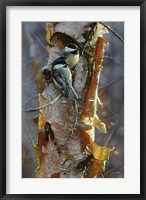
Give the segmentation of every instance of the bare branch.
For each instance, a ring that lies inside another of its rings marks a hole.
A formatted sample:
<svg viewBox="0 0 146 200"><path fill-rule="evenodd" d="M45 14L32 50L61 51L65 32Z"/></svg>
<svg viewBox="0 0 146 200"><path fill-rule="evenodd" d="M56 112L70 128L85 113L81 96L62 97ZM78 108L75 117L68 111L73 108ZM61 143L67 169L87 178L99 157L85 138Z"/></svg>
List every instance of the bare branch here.
<svg viewBox="0 0 146 200"><path fill-rule="evenodd" d="M30 152L28 152L25 156L22 161L22 165L26 159L30 156Z"/></svg>
<svg viewBox="0 0 146 200"><path fill-rule="evenodd" d="M25 120L22 121L24 122L23 125L27 132L31 142L34 147L35 145L35 144L33 140L28 127L25 121Z"/></svg>
<svg viewBox="0 0 146 200"><path fill-rule="evenodd" d="M23 104L23 106L31 100L35 98L36 96L38 99L38 94L33 96L32 96L26 100Z"/></svg>
<svg viewBox="0 0 146 200"><path fill-rule="evenodd" d="M85 42L81 51L81 55L83 55L84 52L86 47L92 36L92 35L97 23L95 22L94 22L89 34Z"/></svg>
<svg viewBox="0 0 146 200"><path fill-rule="evenodd" d="M36 58L32 59L31 59L27 61L25 61L22 63L22 67L25 67L27 64L32 62L36 60ZM38 60L40 57L40 59L48 55L46 54L48 53L46 53L42 55L37 57Z"/></svg>
<svg viewBox="0 0 146 200"><path fill-rule="evenodd" d="M116 58L111 56L105 55L104 58L106 58L110 59L119 64L123 63L125 61L117 59Z"/></svg>
<svg viewBox="0 0 146 200"><path fill-rule="evenodd" d="M45 50L47 49L47 48L38 37L31 28L29 28L31 32L36 39Z"/></svg>
<svg viewBox="0 0 146 200"><path fill-rule="evenodd" d="M123 166L124 166L124 163L120 163L119 165L108 171L104 173L104 176L106 176L110 174L114 171L118 169Z"/></svg>
<svg viewBox="0 0 146 200"><path fill-rule="evenodd" d="M106 143L105 141L105 145L106 147L114 134L117 126L119 122L124 109L124 106L123 106L116 121L115 125L108 138L107 139Z"/></svg>
<svg viewBox="0 0 146 200"><path fill-rule="evenodd" d="M58 93L60 94L54 99L50 102L42 106L41 106L34 108L29 108L25 110L22 111L25 112L37 111L41 109L43 109L48 106L51 105L53 105L62 95L62 93Z"/></svg>
<svg viewBox="0 0 146 200"><path fill-rule="evenodd" d="M99 89L102 89L111 85L115 83L124 78L124 76L122 76L118 78L107 84L103 86L100 86Z"/></svg>
<svg viewBox="0 0 146 200"><path fill-rule="evenodd" d="M115 31L109 26L108 26L102 22L98 22L101 24L113 33L122 43L124 43L124 39Z"/></svg>

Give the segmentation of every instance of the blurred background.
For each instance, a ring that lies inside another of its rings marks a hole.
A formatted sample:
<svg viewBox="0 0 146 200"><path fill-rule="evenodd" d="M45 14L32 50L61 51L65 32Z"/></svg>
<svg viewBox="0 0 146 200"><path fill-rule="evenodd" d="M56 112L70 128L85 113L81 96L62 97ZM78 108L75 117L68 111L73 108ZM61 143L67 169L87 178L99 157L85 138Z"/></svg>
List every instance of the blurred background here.
<svg viewBox="0 0 146 200"><path fill-rule="evenodd" d="M108 134L102 134L96 129L95 139L98 144L103 146L107 145L110 147L115 147L116 149L113 156L107 161L105 171L101 178L124 178L124 44L114 34L109 31L109 33L104 35L104 38L109 42L109 46L105 48L105 54L103 62L103 69L100 78L100 84L98 93L101 100L103 104L103 108L98 108L100 109L96 112L101 119L107 125ZM33 66L36 59L39 60L39 71L47 62L48 58L48 54L46 50L47 44L45 37L46 37L46 32L45 28L46 22L23 22L22 25L22 106L26 108L37 107L38 103L37 96L40 91L36 83ZM35 168L37 167L37 163L36 158L34 154L34 150L33 146L37 141L37 135L38 131L37 124L37 119L39 112L22 112L22 117L22 178L35 178ZM115 31L124 39L124 22L103 22L109 26Z"/></svg>

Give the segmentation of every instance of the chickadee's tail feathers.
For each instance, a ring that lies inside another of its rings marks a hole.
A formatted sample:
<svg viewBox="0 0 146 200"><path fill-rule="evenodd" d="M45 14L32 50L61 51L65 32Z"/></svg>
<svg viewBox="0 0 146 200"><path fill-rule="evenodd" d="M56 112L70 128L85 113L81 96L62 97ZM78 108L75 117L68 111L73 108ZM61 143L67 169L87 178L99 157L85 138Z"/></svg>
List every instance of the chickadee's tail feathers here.
<svg viewBox="0 0 146 200"><path fill-rule="evenodd" d="M72 86L68 86L67 91L68 89L68 93L70 97L70 99L74 101L78 99L78 95L77 94Z"/></svg>

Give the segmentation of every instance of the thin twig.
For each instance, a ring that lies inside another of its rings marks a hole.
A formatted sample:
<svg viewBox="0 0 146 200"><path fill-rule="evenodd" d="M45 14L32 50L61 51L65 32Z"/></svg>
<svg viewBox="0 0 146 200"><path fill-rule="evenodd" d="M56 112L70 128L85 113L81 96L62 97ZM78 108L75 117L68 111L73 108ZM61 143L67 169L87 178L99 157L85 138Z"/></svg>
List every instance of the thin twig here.
<svg viewBox="0 0 146 200"><path fill-rule="evenodd" d="M99 93L99 97L100 96L104 93L106 87L107 87L115 83L125 77L123 76L119 78L114 80L113 81L109 83L104 86L99 87L99 89L103 89L104 90Z"/></svg>
<svg viewBox="0 0 146 200"><path fill-rule="evenodd" d="M36 98L34 97L38 97L38 93L37 95L32 96L26 100L23 104L23 106L30 101L30 100ZM40 95L41 95L41 94L40 93Z"/></svg>
<svg viewBox="0 0 146 200"><path fill-rule="evenodd" d="M113 114L111 115L118 116L118 114L116 113L109 107L108 110Z"/></svg>
<svg viewBox="0 0 146 200"><path fill-rule="evenodd" d="M26 120L22 120L24 121L23 125L27 132L31 142L34 148L35 144L33 140L28 127L25 121Z"/></svg>
<svg viewBox="0 0 146 200"><path fill-rule="evenodd" d="M104 22L98 22L101 24L113 33L122 43L124 43L124 39L115 31L109 26L103 23Z"/></svg>
<svg viewBox="0 0 146 200"><path fill-rule="evenodd" d="M99 89L102 89L111 85L114 83L115 83L124 78L124 76L122 76L118 78L107 84L103 86L100 86Z"/></svg>
<svg viewBox="0 0 146 200"><path fill-rule="evenodd" d="M116 117L117 119L117 115L115 115L106 119L104 119L104 122L107 122L115 119Z"/></svg>
<svg viewBox="0 0 146 200"><path fill-rule="evenodd" d="M84 43L83 47L81 51L81 54L82 56L88 43L92 36L94 30L97 24L97 22L94 22L89 34L89 35Z"/></svg>
<svg viewBox="0 0 146 200"><path fill-rule="evenodd" d="M108 171L104 173L104 176L110 175L109 174L123 166L124 166L124 163L120 163L119 165Z"/></svg>
<svg viewBox="0 0 146 200"><path fill-rule="evenodd" d="M62 95L62 93L58 93L60 94L54 99L50 102L46 104L45 104L42 106L41 106L34 108L29 108L25 110L22 111L25 112L37 111L41 109L43 109L48 106L51 105L53 105Z"/></svg>
<svg viewBox="0 0 146 200"><path fill-rule="evenodd" d="M123 63L123 60L116 59L116 58L111 56L105 55L104 54L104 58L112 59L113 61L119 64Z"/></svg>
<svg viewBox="0 0 146 200"><path fill-rule="evenodd" d="M30 152L28 152L25 156L23 160L22 159L22 164L23 164L27 157L28 158L30 156Z"/></svg>
<svg viewBox="0 0 146 200"><path fill-rule="evenodd" d="M32 62L36 60L36 58L33 58L33 59L26 61L25 60L22 64L22 67L25 67L27 64ZM42 55L37 57L37 59L40 58L40 59L48 55L46 54L48 53L46 53Z"/></svg>
<svg viewBox="0 0 146 200"><path fill-rule="evenodd" d="M115 125L110 134L105 143L105 146L107 146L113 135L116 129L119 122L124 109L124 106L123 106L116 121Z"/></svg>
<svg viewBox="0 0 146 200"><path fill-rule="evenodd" d="M26 87L25 86L27 85L31 83L31 84L36 80L34 79L30 80L28 80L28 81L22 84L22 86Z"/></svg>
<svg viewBox="0 0 146 200"><path fill-rule="evenodd" d="M47 48L37 36L31 28L30 29L30 30L33 35L43 48L46 50Z"/></svg>

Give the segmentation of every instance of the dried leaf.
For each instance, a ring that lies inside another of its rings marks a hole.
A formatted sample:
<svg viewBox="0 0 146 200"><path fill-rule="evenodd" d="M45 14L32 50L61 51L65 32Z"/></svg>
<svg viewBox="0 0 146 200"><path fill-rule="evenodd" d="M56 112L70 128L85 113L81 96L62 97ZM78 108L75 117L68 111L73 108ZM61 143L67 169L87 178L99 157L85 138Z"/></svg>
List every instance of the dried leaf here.
<svg viewBox="0 0 146 200"><path fill-rule="evenodd" d="M101 161L109 160L110 155L111 157L111 152L112 152L110 148L108 147L102 147L94 142L90 135L85 131L81 130L83 131L80 130L80 134L82 145L83 151L86 147L88 149L95 159L97 159Z"/></svg>
<svg viewBox="0 0 146 200"><path fill-rule="evenodd" d="M91 142L89 146L88 144L88 147L94 158L102 161L109 160L110 154L110 148L108 147L102 147L98 145L94 142Z"/></svg>

